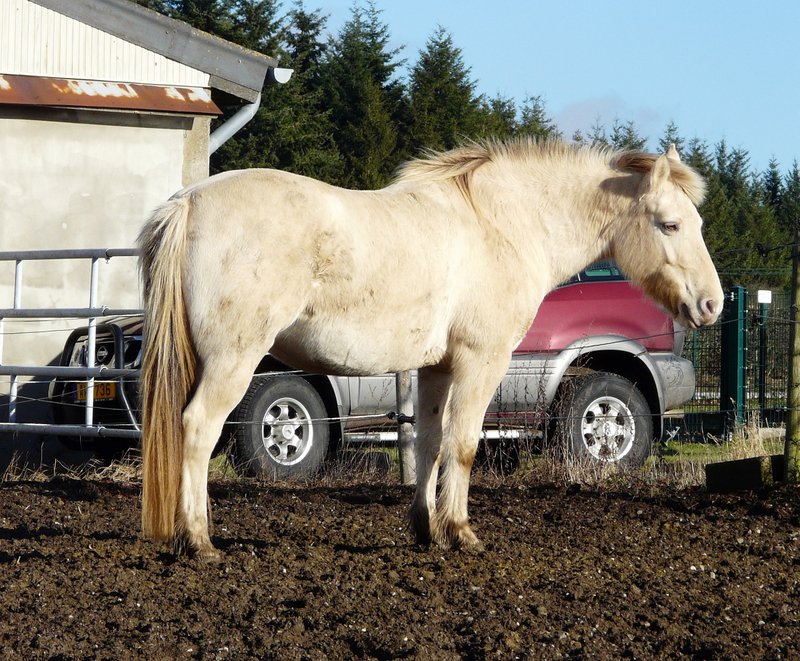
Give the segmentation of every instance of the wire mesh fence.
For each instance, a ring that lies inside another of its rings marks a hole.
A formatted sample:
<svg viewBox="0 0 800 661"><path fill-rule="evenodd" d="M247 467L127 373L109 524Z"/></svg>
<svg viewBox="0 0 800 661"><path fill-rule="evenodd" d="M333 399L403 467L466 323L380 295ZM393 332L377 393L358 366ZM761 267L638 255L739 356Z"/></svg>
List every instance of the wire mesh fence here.
<svg viewBox="0 0 800 661"><path fill-rule="evenodd" d="M754 293L746 294L737 312L726 315L712 326L689 332L683 350L683 356L692 361L696 372L696 388L694 398L684 405L686 423L691 432L723 433L731 424L757 418L762 424L775 425L785 422L789 373L790 321L790 296L788 292L772 293L771 303L760 303ZM733 375L726 384L725 374Z"/></svg>

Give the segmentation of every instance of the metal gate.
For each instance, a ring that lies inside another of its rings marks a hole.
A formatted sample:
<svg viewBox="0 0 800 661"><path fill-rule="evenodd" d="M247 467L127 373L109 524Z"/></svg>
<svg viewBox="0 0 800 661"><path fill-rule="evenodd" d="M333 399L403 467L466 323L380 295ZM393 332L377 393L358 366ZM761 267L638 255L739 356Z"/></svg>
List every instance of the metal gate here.
<svg viewBox="0 0 800 661"><path fill-rule="evenodd" d="M102 260L108 261L113 258L136 257L139 253L134 249L68 249L62 250L0 251L0 262L14 262L13 308L0 308L0 377L9 377L8 422L0 422L0 432L23 432L41 434L94 437L107 436L138 438L139 430L111 429L93 424L95 380L117 378L136 375L139 370L127 369L115 369L94 365L97 319L114 316L138 315L142 313L142 309L119 309L102 306L98 302L99 279L99 265ZM89 347L86 367L8 365L4 363L4 345L8 336L5 331L5 321L22 319L71 319L86 320L89 331L88 339ZM21 304L23 287L24 265L29 262L43 260L82 260L90 263L88 306L76 308L23 308ZM84 425L55 425L17 421L17 409L20 377L48 377L69 380L87 381L85 419Z"/></svg>

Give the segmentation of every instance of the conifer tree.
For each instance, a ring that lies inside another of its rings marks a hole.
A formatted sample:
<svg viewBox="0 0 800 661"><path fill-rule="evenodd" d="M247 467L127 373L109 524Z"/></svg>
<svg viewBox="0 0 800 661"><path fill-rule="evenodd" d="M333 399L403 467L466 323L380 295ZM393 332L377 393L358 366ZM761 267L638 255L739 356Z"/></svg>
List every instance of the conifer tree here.
<svg viewBox="0 0 800 661"><path fill-rule="evenodd" d="M594 147L610 147L611 143L606 131L605 127L598 118L590 128L590 133L585 138L585 143Z"/></svg>
<svg viewBox="0 0 800 661"><path fill-rule="evenodd" d="M780 172L778 161L773 156L768 163L768 168L762 176L763 181L764 197L765 203L775 210L778 210L781 204L781 197L783 193L783 178Z"/></svg>
<svg viewBox="0 0 800 661"><path fill-rule="evenodd" d="M230 12L232 24L232 31L231 40L242 46L269 56L276 56L280 54L280 35L283 25L283 20L278 14L281 8L281 0L233 0Z"/></svg>
<svg viewBox="0 0 800 661"><path fill-rule="evenodd" d="M663 135L659 140L659 149L660 153L666 153L670 145L674 144L678 152L682 159L687 155L684 153L685 141L681 136L677 125L672 121L670 121L667 126Z"/></svg>
<svg viewBox="0 0 800 661"><path fill-rule="evenodd" d="M273 54L281 56L283 65L295 69L292 78L286 84L268 84L263 88L260 108L255 117L217 152L212 157L212 171L255 167L273 167L330 181L336 181L341 175L341 159L335 143L328 110L324 108L319 87L314 81L319 78L318 65L325 46L320 38L326 21L317 13L307 13L299 3L291 13L282 19L277 18L278 4L272 0L268 2L251 3L251 9L259 8L266 15L252 21L249 41L276 45L272 46Z"/></svg>
<svg viewBox="0 0 800 661"><path fill-rule="evenodd" d="M500 95L491 98L481 95L479 99L479 107L477 115L476 138L490 138L505 139L515 134L518 126L516 105L514 100Z"/></svg>
<svg viewBox="0 0 800 661"><path fill-rule="evenodd" d="M242 36L237 32L234 20L235 10L235 0L169 0L165 3L170 7L172 16L188 23L198 29L215 35L227 40L234 41Z"/></svg>
<svg viewBox="0 0 800 661"><path fill-rule="evenodd" d="M622 122L621 120L615 118L608 141L611 147L617 150L635 150L639 151L645 148L647 140L640 135L636 129L633 121Z"/></svg>
<svg viewBox="0 0 800 661"><path fill-rule="evenodd" d="M358 4L353 7L350 18L329 45L322 72L321 87L330 108L335 140L343 160L343 172L337 183L354 188L377 188L386 184L403 156L398 150L398 127L401 119L403 88L394 78L395 72L400 63L397 50L388 50L389 36L388 28L380 21L380 13L371 1L365 9Z"/></svg>
<svg viewBox="0 0 800 661"><path fill-rule="evenodd" d="M555 123L547 114L543 97L539 96L529 96L525 100L521 110L521 118L515 132L519 136L529 136L539 140L552 139L556 139L562 136Z"/></svg>
<svg viewBox="0 0 800 661"><path fill-rule="evenodd" d="M476 135L479 125L479 102L475 95L475 82L470 79L470 69L464 65L461 50L454 45L452 37L440 25L426 44L411 72L408 90L409 104L409 139L411 150L415 152L422 148L441 150L453 148L462 141L464 136Z"/></svg>
<svg viewBox="0 0 800 661"><path fill-rule="evenodd" d="M785 177L783 191L780 206L778 213L779 223L788 236L791 236L794 231L800 228L800 168L796 159Z"/></svg>

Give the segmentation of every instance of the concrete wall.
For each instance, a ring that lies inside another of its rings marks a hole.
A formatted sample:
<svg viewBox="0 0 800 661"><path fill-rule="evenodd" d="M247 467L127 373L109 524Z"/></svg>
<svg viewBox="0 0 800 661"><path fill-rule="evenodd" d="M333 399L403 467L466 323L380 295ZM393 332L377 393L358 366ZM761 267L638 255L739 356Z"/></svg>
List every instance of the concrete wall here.
<svg viewBox="0 0 800 661"><path fill-rule="evenodd" d="M207 175L208 120L149 116L144 127L139 115L73 111L69 114L44 112L33 118L0 116L0 250L72 248L132 248L141 226L150 211L180 188ZM49 261L24 265L23 307L71 307L88 305L89 262ZM27 321L6 321L3 364L47 365L58 353L67 334L62 329L69 324L50 322L44 325ZM140 303L135 258L117 258L101 265L100 304L110 307L138 307ZM13 306L13 264L0 262L0 308Z"/></svg>

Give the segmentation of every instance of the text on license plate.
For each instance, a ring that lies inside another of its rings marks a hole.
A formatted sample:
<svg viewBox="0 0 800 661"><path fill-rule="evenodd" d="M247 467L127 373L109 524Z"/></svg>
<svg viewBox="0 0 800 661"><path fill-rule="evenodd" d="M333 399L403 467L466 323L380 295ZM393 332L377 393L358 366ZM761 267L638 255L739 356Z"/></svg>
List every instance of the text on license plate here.
<svg viewBox="0 0 800 661"><path fill-rule="evenodd" d="M116 388L117 384L114 382L95 382L94 387L94 400L113 400L116 396ZM88 384L84 382L77 382L77 401L86 401L87 395Z"/></svg>

